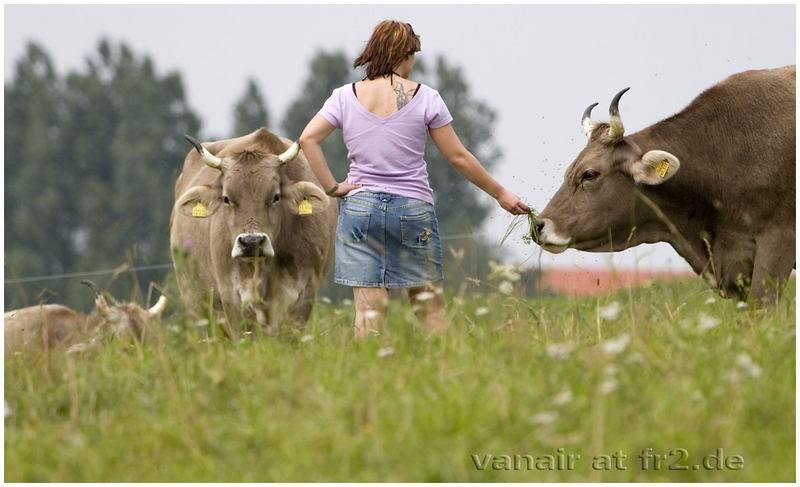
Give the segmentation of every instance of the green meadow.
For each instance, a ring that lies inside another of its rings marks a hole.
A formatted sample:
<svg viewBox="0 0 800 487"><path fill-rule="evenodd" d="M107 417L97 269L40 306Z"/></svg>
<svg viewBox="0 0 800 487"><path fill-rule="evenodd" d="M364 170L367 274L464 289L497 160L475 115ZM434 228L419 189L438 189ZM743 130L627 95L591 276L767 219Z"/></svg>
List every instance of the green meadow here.
<svg viewBox="0 0 800 487"><path fill-rule="evenodd" d="M319 302L306 328L279 338L254 335L236 341L221 337L214 325L198 326L178 310L168 310L153 340L141 345L106 341L82 353L55 352L5 356L5 482L440 482L548 481L719 482L793 482L795 478L795 284L792 280L779 306L765 310L743 307L715 295L697 278L685 282L652 284L599 297L572 298L551 296L529 299L501 292L494 283L481 283L476 294L448 294L449 330L444 337L427 340L406 300L391 301L388 332L359 343L352 340L352 305Z"/></svg>

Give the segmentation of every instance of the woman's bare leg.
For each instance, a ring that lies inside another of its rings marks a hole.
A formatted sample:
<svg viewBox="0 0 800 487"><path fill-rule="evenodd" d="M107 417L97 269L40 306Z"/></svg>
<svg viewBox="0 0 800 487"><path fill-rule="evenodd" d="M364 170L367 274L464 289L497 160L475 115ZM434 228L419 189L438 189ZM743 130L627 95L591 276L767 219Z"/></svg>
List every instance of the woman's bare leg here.
<svg viewBox="0 0 800 487"><path fill-rule="evenodd" d="M383 332L385 328L385 324L388 307L388 291L383 288L375 288L353 287L355 310L354 337L361 340L374 331Z"/></svg>
<svg viewBox="0 0 800 487"><path fill-rule="evenodd" d="M414 311L417 316L427 328L429 336L443 334L447 327L446 314L446 304L442 284L436 284L418 288L412 288L408 289L409 300Z"/></svg>

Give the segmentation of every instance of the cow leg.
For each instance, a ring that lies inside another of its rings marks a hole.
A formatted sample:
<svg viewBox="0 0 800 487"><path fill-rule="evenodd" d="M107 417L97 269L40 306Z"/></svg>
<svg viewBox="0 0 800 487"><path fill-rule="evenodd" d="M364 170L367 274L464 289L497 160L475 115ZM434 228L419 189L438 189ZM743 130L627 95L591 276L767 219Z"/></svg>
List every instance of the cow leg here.
<svg viewBox="0 0 800 487"><path fill-rule="evenodd" d="M756 240L757 245L751 289L751 297L760 304L777 304L779 298L785 284L795 264L795 227L773 227L759 235Z"/></svg>
<svg viewBox="0 0 800 487"><path fill-rule="evenodd" d="M712 251L713 270L717 278L721 295L728 298L734 298L742 300L746 299L747 291L753 271L756 244L752 236L742 232L726 230L719 230L715 236Z"/></svg>

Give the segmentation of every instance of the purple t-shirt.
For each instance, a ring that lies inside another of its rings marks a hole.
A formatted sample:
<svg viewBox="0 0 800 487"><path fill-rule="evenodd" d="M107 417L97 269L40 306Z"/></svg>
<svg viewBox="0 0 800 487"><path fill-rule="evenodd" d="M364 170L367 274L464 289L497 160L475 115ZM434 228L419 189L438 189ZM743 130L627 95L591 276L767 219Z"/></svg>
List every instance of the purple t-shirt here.
<svg viewBox="0 0 800 487"><path fill-rule="evenodd" d="M348 195L361 191L392 194L414 198L433 203L433 193L429 185L426 163L423 159L428 130L442 127L452 122L452 117L440 95L435 89L422 85L408 104L390 116L382 118L370 112L358 100L350 83L334 90L319 112L329 123L342 130L350 162L349 183L363 185L360 189L351 191Z"/></svg>

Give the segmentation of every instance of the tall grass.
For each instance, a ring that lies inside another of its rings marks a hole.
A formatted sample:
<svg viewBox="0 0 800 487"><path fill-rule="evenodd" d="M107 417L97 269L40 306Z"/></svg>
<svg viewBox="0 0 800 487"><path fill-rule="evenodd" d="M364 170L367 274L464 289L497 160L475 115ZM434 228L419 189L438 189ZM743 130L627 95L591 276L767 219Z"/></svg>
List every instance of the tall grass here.
<svg viewBox="0 0 800 487"><path fill-rule="evenodd" d="M179 312L164 320L160 339L140 346L109 342L85 354L58 353L8 356L5 360L5 480L11 482L164 482L383 481L410 482L459 481L786 481L795 480L795 286L793 280L779 307L767 310L737 309L734 302L715 297L698 279L684 283L660 284L600 297L527 299L501 294L484 282L481 296L448 296L450 329L442 339L427 340L407 303L391 302L388 334L356 344L352 339L350 306L318 304L306 329L281 339L256 337L231 342L192 323ZM538 458L573 454L573 469L520 469L505 470L502 455ZM737 469L703 467L703 457L720 452L726 457L740 455L743 465ZM666 457L659 470L642 468L638 455L647 450ZM618 454L611 469L602 470L602 456Z"/></svg>

